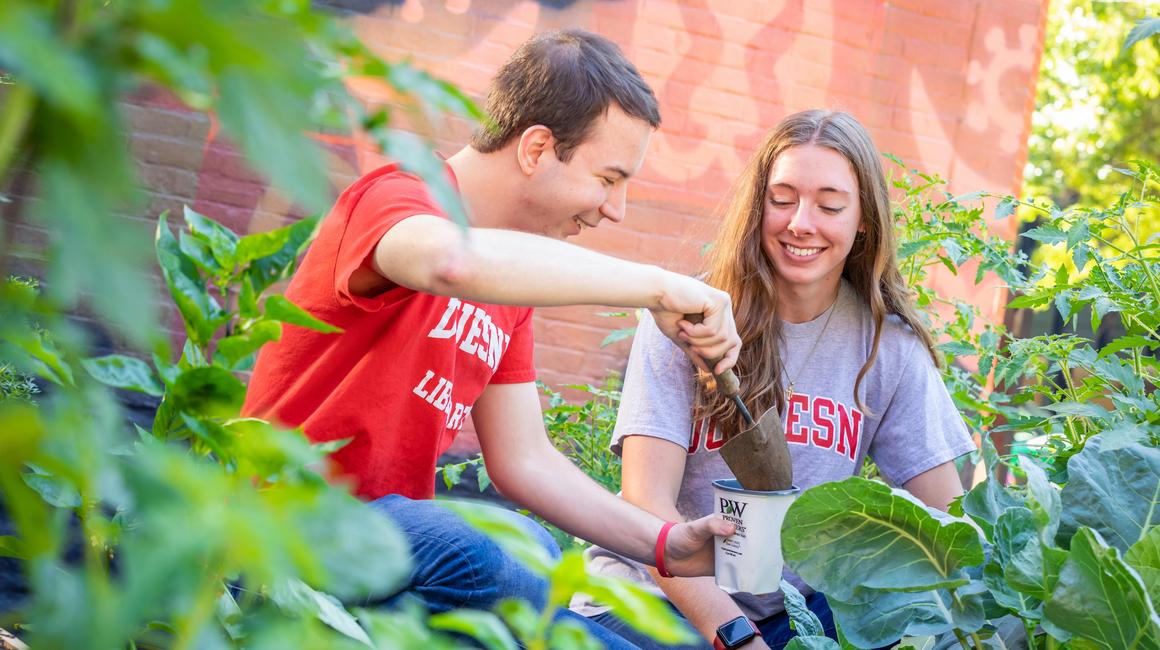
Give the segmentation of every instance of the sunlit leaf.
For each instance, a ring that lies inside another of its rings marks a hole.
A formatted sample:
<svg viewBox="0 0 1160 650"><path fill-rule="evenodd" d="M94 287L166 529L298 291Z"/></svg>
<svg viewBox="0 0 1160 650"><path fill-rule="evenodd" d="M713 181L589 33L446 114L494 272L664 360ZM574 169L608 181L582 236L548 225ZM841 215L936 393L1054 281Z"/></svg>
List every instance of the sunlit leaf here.
<svg viewBox="0 0 1160 650"><path fill-rule="evenodd" d="M294 304L281 295L272 295L264 302L264 314L267 319L288 323L325 333L335 333L342 332L341 328L336 327L314 317L309 312Z"/></svg>

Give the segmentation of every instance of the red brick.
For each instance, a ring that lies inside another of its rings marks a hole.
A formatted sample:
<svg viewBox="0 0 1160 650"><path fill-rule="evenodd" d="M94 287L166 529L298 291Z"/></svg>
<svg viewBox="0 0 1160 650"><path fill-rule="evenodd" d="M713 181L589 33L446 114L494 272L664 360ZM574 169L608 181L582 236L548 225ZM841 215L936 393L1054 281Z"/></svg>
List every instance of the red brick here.
<svg viewBox="0 0 1160 650"><path fill-rule="evenodd" d="M938 42L941 34L948 21L941 20L912 11L894 6L889 6L886 11L885 27L888 31L897 33L905 37L916 38L933 42Z"/></svg>

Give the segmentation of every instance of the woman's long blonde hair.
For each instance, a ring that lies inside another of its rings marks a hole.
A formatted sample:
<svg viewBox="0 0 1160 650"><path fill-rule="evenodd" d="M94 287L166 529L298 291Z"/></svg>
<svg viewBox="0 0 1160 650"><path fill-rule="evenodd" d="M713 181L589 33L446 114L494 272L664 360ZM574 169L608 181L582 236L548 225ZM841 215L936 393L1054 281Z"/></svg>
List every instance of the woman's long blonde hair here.
<svg viewBox="0 0 1160 650"><path fill-rule="evenodd" d="M869 305L875 326L872 348L856 378L854 392L858 409L868 413L860 393L862 381L876 359L885 316L894 313L910 326L926 347L936 364L940 363L931 338L912 303L911 294L896 264L896 246L889 195L878 151L864 127L846 112L811 110L790 115L771 131L734 185L729 206L724 211L721 228L706 259L706 282L731 294L736 322L743 345L735 370L741 382L741 397L755 417L774 405L784 412L783 363L777 347L782 334L777 305L776 271L762 244L762 225L769 175L778 156L789 147L810 144L828 148L842 154L850 163L858 184L863 232L856 237L842 274ZM738 411L731 402L699 383L694 416L713 418L721 430L732 434L745 428Z"/></svg>

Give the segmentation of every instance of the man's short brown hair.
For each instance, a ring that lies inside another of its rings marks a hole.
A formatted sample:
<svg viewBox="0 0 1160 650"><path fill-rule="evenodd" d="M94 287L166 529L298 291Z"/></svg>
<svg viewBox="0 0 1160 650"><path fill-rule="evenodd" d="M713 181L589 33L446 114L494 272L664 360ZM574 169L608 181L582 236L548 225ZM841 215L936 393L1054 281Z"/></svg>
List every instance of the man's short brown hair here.
<svg viewBox="0 0 1160 650"><path fill-rule="evenodd" d="M615 103L629 116L648 122L654 129L660 125L660 117L656 97L637 70L625 57L617 45L604 37L579 29L567 29L538 35L522 45L500 69L490 87L485 107L495 126L482 129L473 136L471 146L485 154L499 150L531 126L542 125L550 129L557 142L554 152L561 161L567 162L578 145L584 141L597 118L606 113L610 104Z"/></svg>

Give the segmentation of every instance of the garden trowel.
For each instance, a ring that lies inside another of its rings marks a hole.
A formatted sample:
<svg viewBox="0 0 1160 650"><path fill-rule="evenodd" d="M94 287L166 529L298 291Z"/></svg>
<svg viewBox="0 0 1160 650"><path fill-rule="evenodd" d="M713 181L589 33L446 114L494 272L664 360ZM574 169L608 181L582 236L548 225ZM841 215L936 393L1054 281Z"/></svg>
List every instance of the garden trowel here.
<svg viewBox="0 0 1160 650"><path fill-rule="evenodd" d="M734 402L743 418L746 428L735 434L726 433L726 441L719 451L743 489L758 491L777 491L791 489L793 480L792 464L785 436L784 427L776 405L763 412L755 421L741 399L739 380L731 369L715 376L717 390ZM685 319L695 324L702 322L701 314L686 314ZM714 368L721 359L705 359L709 369Z"/></svg>

